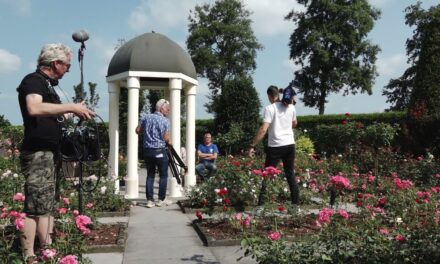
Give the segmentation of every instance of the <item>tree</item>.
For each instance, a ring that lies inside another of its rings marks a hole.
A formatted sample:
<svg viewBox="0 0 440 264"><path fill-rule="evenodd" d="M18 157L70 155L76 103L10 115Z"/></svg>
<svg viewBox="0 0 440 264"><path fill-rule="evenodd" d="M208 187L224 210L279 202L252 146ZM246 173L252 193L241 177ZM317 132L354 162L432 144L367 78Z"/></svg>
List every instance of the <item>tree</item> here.
<svg viewBox="0 0 440 264"><path fill-rule="evenodd" d="M4 115L0 115L0 128L11 126L11 124L8 119L5 118Z"/></svg>
<svg viewBox="0 0 440 264"><path fill-rule="evenodd" d="M391 79L388 84L384 88L382 94L387 97L386 103L391 103L391 107L385 111L401 111L406 110L409 104L410 96L412 91L414 75L415 75L415 66L410 66L399 79Z"/></svg>
<svg viewBox="0 0 440 264"><path fill-rule="evenodd" d="M213 5L205 4L201 6L196 5L195 10L190 12L189 21L189 35L186 41L187 47L195 66L198 75L209 80L210 97L211 101L205 105L209 113L216 113L218 109L213 108L213 102L221 91L224 86L225 81L234 79L237 76L249 76L256 68L256 53L258 49L262 49L262 47L257 41L251 28L250 12L244 9L243 1L237 0L217 0Z"/></svg>
<svg viewBox="0 0 440 264"><path fill-rule="evenodd" d="M407 42L407 46L413 51L413 56L418 58L415 64L415 73L413 81L413 88L410 99L409 106L410 114L416 111L419 117L431 117L436 119L440 118L440 4L432 7L427 11L420 8L421 2L407 8L406 23L410 26L415 26L414 35L412 40Z"/></svg>
<svg viewBox="0 0 440 264"><path fill-rule="evenodd" d="M439 6L431 8L431 11L425 11L420 9L421 1L416 4L410 6L405 9L406 14L405 17L405 24L411 27L415 26L414 35L406 41L406 51L408 58L409 68L405 70L404 74L400 77L396 79L391 79L388 84L384 88L382 94L387 97L387 102L392 104L389 110L396 110L400 111L407 110L410 103L410 99L412 92L417 71L420 71L419 62L422 46L422 40L423 36L426 36L427 32L423 32L430 28L429 23L435 23L435 10L439 8ZM437 42L432 43L434 47L439 45L438 39Z"/></svg>
<svg viewBox="0 0 440 264"><path fill-rule="evenodd" d="M303 94L302 100L306 106L318 108L320 115L324 114L326 99L330 93L338 93L342 90L344 96L349 94L364 93L372 94L372 86L374 79L377 75L375 64L376 56L380 49L377 45L373 45L366 37L373 27L381 12L370 6L367 0L298 0L298 3L303 4L308 9L304 12L291 11L284 19L295 21L298 26L290 37L290 57L296 65L301 65L302 69L295 72L295 79L299 84L299 93Z"/></svg>
<svg viewBox="0 0 440 264"><path fill-rule="evenodd" d="M72 97L73 102L79 103L77 102L85 101L86 104L90 109L95 110L98 104L100 97L98 93L96 92L96 88L97 84L96 83L88 82L89 88L89 92L90 96L88 96L87 92L85 92L81 84L74 86L75 95L76 96Z"/></svg>
<svg viewBox="0 0 440 264"><path fill-rule="evenodd" d="M235 153L248 147L250 138L248 136L255 133L258 128L260 123L259 116L261 105L256 91L253 85L253 80L249 77L237 77L236 79L225 81L221 95L218 96L214 102L214 104L218 110L215 116L215 127L221 134L225 135L228 140L225 140L226 145L221 147L226 147L230 152ZM240 126L240 133L238 133L237 126ZM234 141L229 139L234 137Z"/></svg>

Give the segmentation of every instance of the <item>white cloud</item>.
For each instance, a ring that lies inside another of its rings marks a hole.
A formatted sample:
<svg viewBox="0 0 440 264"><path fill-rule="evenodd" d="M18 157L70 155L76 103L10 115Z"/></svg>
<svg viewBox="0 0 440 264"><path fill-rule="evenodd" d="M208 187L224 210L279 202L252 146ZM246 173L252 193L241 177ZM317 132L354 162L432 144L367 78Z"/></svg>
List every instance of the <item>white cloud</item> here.
<svg viewBox="0 0 440 264"><path fill-rule="evenodd" d="M207 1L193 0L180 1L170 0L142 0L138 6L132 11L128 19L129 27L137 33L142 33L154 30L159 33L168 29L176 27L186 27L188 23L187 19L189 15L189 10L193 10L196 4L201 4Z"/></svg>
<svg viewBox="0 0 440 264"><path fill-rule="evenodd" d="M20 15L25 16L27 16L31 14L31 0L0 0L0 4L5 4L9 5L12 9Z"/></svg>
<svg viewBox="0 0 440 264"><path fill-rule="evenodd" d="M304 10L304 6L300 5L294 0L246 0L245 3L246 4L245 8L252 12L251 18L253 21L253 28L256 35L263 36L271 37L280 35L291 34L295 26L293 22L285 20L284 18L290 11L295 10L297 11Z"/></svg>
<svg viewBox="0 0 440 264"><path fill-rule="evenodd" d="M213 5L214 0L187 0L183 1L167 0L142 0L138 6L132 11L128 19L128 26L137 33L141 33L148 32L153 30L159 33L171 29L186 28L188 21L189 11L194 9L196 5L201 5L207 3ZM251 12L252 26L256 35L273 37L274 36L289 34L293 31L294 26L293 22L284 20L284 18L292 9L301 10L305 8L294 0L244 0L245 8Z"/></svg>
<svg viewBox="0 0 440 264"><path fill-rule="evenodd" d="M4 74L16 71L20 68L21 63L21 59L17 55L13 54L6 50L2 49L0 49L0 74Z"/></svg>
<svg viewBox="0 0 440 264"><path fill-rule="evenodd" d="M97 64L98 74L100 78L105 78L105 76L107 76L108 67L113 56L116 51L115 49L116 45L116 43L109 41L107 41L97 36L92 39L91 41L91 45L92 47L95 51L97 55L98 59Z"/></svg>
<svg viewBox="0 0 440 264"><path fill-rule="evenodd" d="M393 3L397 1L398 0L369 0L369 3L373 6L378 8L388 6L386 5L391 5Z"/></svg>
<svg viewBox="0 0 440 264"><path fill-rule="evenodd" d="M407 57L403 54L396 54L391 56L383 58L379 57L377 63L378 70L379 76L384 77L391 77L395 78L401 75L407 69L409 65L407 63Z"/></svg>

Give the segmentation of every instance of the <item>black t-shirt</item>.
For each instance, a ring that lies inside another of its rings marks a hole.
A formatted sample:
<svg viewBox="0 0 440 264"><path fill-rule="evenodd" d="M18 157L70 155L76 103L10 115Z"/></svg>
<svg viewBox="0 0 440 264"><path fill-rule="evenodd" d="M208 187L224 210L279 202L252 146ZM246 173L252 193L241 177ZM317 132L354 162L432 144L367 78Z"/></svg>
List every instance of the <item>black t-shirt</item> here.
<svg viewBox="0 0 440 264"><path fill-rule="evenodd" d="M30 116L27 109L26 102L26 96L30 94L37 94L42 96L43 102L60 104L61 102L59 96L58 96L50 83L49 78L40 72L35 72L25 76L21 83L17 89L19 102L24 124L24 138L22 146L22 150L29 150L33 151L46 150L56 151L58 147L61 135L61 128L56 116Z"/></svg>

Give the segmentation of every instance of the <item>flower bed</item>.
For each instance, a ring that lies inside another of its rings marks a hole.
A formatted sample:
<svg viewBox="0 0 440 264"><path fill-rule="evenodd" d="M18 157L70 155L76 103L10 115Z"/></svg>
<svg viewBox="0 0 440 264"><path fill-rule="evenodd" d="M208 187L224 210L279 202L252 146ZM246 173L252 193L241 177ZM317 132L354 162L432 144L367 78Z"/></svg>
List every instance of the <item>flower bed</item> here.
<svg viewBox="0 0 440 264"><path fill-rule="evenodd" d="M319 230L314 223L314 215L308 215L292 217L286 215L282 217L277 216L277 220L273 217L256 217L252 220L255 224L252 226L244 227L247 225L240 220L242 219L234 220L242 222L239 227L232 219L202 219L204 220L195 219L192 224L205 246L225 246L240 245L243 238L251 236L264 236L270 234L274 221L277 221L278 231L291 240L296 239L307 240Z"/></svg>
<svg viewBox="0 0 440 264"><path fill-rule="evenodd" d="M118 252L124 252L125 244L127 237L127 231L128 223L112 223L110 224L99 224L95 227L92 228L92 232L88 237L86 241L86 253L95 253Z"/></svg>

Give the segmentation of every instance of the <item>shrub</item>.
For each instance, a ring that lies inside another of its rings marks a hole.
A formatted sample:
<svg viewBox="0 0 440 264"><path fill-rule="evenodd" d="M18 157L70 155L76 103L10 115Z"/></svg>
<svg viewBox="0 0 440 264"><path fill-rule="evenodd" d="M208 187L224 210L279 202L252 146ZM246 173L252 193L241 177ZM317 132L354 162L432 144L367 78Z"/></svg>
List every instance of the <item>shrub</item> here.
<svg viewBox="0 0 440 264"><path fill-rule="evenodd" d="M303 135L301 136L299 136L295 141L295 148L297 152L301 152L303 153L310 154L314 153L315 149L314 148L314 144L312 140L308 137Z"/></svg>

